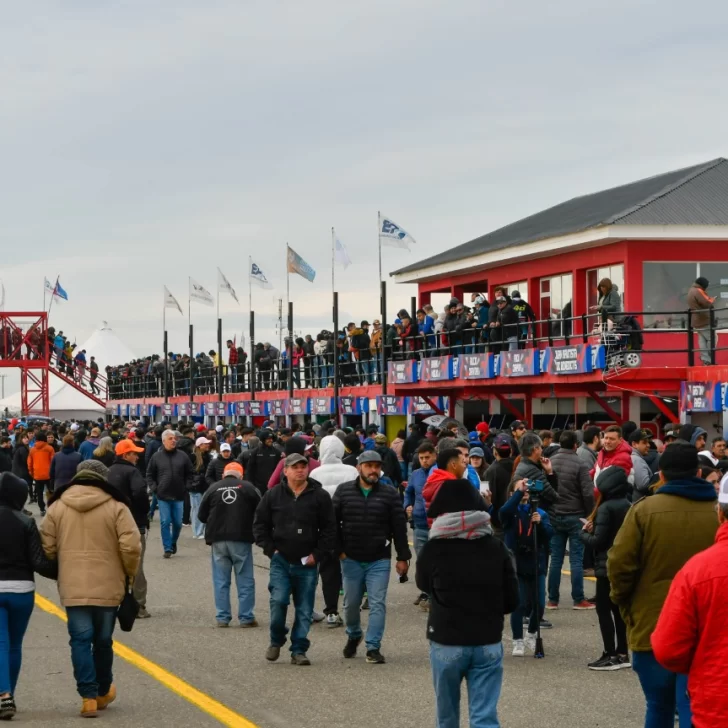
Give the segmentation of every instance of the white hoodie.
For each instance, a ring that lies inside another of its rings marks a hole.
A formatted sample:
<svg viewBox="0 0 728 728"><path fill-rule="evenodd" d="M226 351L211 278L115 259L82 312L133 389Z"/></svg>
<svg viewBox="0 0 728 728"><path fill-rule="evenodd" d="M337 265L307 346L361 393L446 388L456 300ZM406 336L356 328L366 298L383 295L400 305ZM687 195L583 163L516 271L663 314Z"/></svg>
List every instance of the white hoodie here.
<svg viewBox="0 0 728 728"><path fill-rule="evenodd" d="M320 466L316 468L312 476L332 497L340 484L358 479L358 470L352 466L343 464L342 459L345 453L345 448L342 441L334 435L323 437L320 444L319 455Z"/></svg>

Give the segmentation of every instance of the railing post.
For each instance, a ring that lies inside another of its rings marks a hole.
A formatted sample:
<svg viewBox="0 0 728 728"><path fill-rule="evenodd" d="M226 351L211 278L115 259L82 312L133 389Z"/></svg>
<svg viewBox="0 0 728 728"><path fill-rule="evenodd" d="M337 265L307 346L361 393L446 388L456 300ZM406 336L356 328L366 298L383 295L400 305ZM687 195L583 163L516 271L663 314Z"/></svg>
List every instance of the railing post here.
<svg viewBox="0 0 728 728"><path fill-rule="evenodd" d="M553 331L552 327L553 321L550 317L547 321L547 335L548 339L549 347L553 347Z"/></svg>
<svg viewBox="0 0 728 728"><path fill-rule="evenodd" d="M582 331L583 343L586 344L588 343L588 318L586 313L581 314L582 327Z"/></svg>
<svg viewBox="0 0 728 728"><path fill-rule="evenodd" d="M716 322L715 309L711 307L709 311L710 315L710 360L712 365L715 365L716 361Z"/></svg>
<svg viewBox="0 0 728 728"><path fill-rule="evenodd" d="M688 365L692 367L694 364L694 348L692 314L692 310L688 309L687 314L687 347Z"/></svg>

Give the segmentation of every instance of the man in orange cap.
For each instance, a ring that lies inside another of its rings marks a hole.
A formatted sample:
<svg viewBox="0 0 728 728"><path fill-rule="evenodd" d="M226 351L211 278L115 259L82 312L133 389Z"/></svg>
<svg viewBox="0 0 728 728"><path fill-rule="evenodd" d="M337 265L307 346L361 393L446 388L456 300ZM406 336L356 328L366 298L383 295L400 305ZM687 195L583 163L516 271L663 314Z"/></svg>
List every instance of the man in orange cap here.
<svg viewBox="0 0 728 728"><path fill-rule="evenodd" d="M238 597L238 616L240 627L251 628L259 626L254 616L255 592L252 546L254 541L253 532L254 515L261 498L259 491L253 484L243 479L243 466L235 460L224 467L222 480L215 483L206 491L199 506L198 518L205 526L205 542L212 547L212 574L217 626L227 628L232 619L230 596L231 574L234 570Z"/></svg>
<svg viewBox="0 0 728 728"><path fill-rule="evenodd" d="M147 583L143 568L149 513L149 501L146 483L137 466L139 457L144 452L144 448L138 447L132 439L119 440L115 448L115 459L109 469L107 478L108 483L120 491L130 501L132 515L139 530L141 538L141 556L139 569L133 585L134 596L140 606L138 618L147 618L151 616L146 608L147 592Z"/></svg>

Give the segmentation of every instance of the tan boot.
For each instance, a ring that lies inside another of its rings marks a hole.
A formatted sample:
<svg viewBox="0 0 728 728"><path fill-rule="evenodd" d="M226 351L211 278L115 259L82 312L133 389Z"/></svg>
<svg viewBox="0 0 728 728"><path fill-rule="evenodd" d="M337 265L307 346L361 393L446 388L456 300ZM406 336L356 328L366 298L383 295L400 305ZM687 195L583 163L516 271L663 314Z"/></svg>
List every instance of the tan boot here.
<svg viewBox="0 0 728 728"><path fill-rule="evenodd" d="M82 703L81 716L87 718L92 718L97 717L98 713L98 709L97 700L92 698L84 698Z"/></svg>
<svg viewBox="0 0 728 728"><path fill-rule="evenodd" d="M105 710L109 704L111 704L116 698L116 687L112 684L110 688L108 693L104 696L97 696L97 702L98 710Z"/></svg>

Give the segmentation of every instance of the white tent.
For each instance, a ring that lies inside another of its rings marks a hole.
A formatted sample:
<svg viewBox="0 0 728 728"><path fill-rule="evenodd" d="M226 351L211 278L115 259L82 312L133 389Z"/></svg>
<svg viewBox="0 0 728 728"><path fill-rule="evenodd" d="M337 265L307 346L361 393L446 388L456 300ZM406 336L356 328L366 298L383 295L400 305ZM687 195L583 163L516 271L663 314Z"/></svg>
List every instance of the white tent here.
<svg viewBox="0 0 728 728"><path fill-rule="evenodd" d="M61 420L73 418L80 419L95 417L105 414L105 409L81 392L67 384L58 377L51 374L49 385L50 415ZM105 376L104 370L107 365L116 365L125 363L137 358L135 354L117 337L106 321L102 321L101 326L93 333L89 339L77 348L86 351L87 360L94 356L99 367L100 375ZM21 405L20 391L0 400L0 411L7 407L11 414L20 413Z"/></svg>

